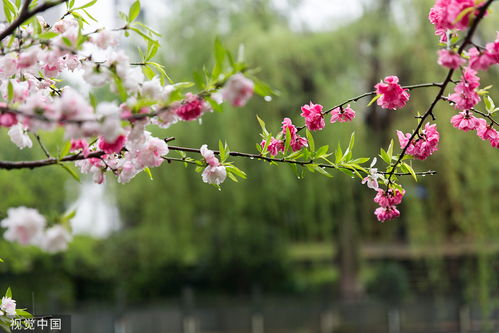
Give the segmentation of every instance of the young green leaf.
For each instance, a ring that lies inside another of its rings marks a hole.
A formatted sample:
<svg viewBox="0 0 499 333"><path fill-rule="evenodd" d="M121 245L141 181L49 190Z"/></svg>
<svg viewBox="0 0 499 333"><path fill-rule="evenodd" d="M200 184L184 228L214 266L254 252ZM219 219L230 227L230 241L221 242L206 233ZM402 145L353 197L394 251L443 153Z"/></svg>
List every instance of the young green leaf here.
<svg viewBox="0 0 499 333"><path fill-rule="evenodd" d="M132 22L139 16L141 7L140 6L140 1L138 0L136 0L131 6L129 10L128 18L128 22L130 23Z"/></svg>

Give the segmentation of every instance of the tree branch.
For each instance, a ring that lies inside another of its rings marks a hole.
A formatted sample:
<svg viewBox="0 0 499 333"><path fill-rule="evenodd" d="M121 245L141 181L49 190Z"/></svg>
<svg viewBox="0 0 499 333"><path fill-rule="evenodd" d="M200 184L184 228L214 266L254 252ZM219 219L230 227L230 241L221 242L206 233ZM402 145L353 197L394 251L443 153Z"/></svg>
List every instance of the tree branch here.
<svg viewBox="0 0 499 333"><path fill-rule="evenodd" d="M19 15L5 30L0 33L0 42L11 34L26 21L37 14L45 11L51 8L66 2L69 0L48 1L36 7L30 11L29 6L32 0L25 0L25 1Z"/></svg>
<svg viewBox="0 0 499 333"><path fill-rule="evenodd" d="M436 105L441 99L448 85L452 80L454 69L450 69L448 73L446 78L441 85L439 90L435 98L428 109L425 113L421 118L414 132L407 143L395 164L393 165L391 170L388 176L388 183L390 185L391 179L394 175L398 165L400 164L406 153L410 145L417 136L425 121L430 115L433 116L433 111ZM474 34L479 24L485 15L488 8L495 0L487 0L487 2L481 6L478 13L471 26L463 42L457 51L460 56L464 51L467 45L470 44Z"/></svg>
<svg viewBox="0 0 499 333"><path fill-rule="evenodd" d="M101 158L106 154L100 150L89 154L86 158L81 153L74 155L67 156L61 159L49 158L43 160L15 162L11 161L0 161L0 169L10 170L19 169L31 169L53 165L59 164L63 162L72 162L94 158ZM282 159L263 156L255 154L232 151L228 155L235 157L241 157L248 158L252 160L261 160L269 162L292 164L304 166L313 164L322 168L350 170L354 172L357 171L349 167L333 164L317 164L314 160L304 161L291 160L283 158ZM169 146L169 150L200 154L201 154L200 149L176 146ZM181 162L195 164L183 158L175 158L173 157L165 156L162 158L169 162ZM429 170L429 171L415 173L417 175L435 175L436 171ZM399 173L396 175L403 176L410 175L410 173ZM168 138L163 141L168 142L174 140L174 138ZM220 155L220 151L214 151L215 155Z"/></svg>

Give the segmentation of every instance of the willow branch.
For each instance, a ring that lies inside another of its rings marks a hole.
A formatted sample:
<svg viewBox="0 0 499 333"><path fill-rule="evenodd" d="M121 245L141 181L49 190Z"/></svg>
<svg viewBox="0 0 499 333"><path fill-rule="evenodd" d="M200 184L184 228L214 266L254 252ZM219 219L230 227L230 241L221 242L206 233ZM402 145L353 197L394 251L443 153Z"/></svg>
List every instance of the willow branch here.
<svg viewBox="0 0 499 333"><path fill-rule="evenodd" d="M423 125L425 121L430 115L433 116L433 111L438 102L440 101L448 85L452 81L452 77L454 73L454 69L450 69L448 73L446 78L441 85L439 90L435 98L428 109L425 113L421 118L417 126L409 140L399 156L399 157L388 175L388 182L390 185L391 179L394 175L398 165L399 165L406 154L409 147L413 141L419 134L419 132ZM473 37L479 24L484 17L486 12L489 7L495 0L487 0L487 2L480 7L479 11L470 28L463 42L458 50L458 54L462 55L467 45L471 43Z"/></svg>

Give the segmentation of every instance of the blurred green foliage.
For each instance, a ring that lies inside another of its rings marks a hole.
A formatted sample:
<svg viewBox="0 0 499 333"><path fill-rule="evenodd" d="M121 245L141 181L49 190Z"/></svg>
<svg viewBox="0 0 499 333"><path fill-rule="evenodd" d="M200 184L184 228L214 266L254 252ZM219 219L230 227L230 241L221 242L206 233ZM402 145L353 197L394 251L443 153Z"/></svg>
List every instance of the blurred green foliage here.
<svg viewBox="0 0 499 333"><path fill-rule="evenodd" d="M31 300L31 289L41 296L39 301L72 303L78 300L112 300L123 295L131 301L179 294L181 288L189 284L208 293L246 292L257 286L272 292L320 291L325 286L338 286L339 267L332 264L332 257L345 242L343 228L350 225L355 236L349 246L357 248L366 243L407 243L411 246L430 247L448 242L471 243L483 248L499 239L497 195L499 160L490 146L471 133L455 131L448 121L454 110L440 102L436 111L441 139L440 151L416 168L437 170L439 174L416 183L411 178L403 181L407 194L400 219L383 225L375 223L373 193L355 180L340 174L330 180L314 174L298 181L290 168L271 166L251 160L237 160L237 165L247 172L249 180L237 184L226 182L221 192L203 183L197 174L179 164L166 164L153 171L154 181L141 174L128 185L109 184L108 189L117 195L124 229L104 241L78 236L65 255L51 258L33 249L26 250L0 240L0 254L7 262L0 265L2 285L10 283L25 301ZM388 75L398 75L404 84L441 81L445 73L436 63L437 38L426 18L432 0L377 1L367 7L361 17L328 32L293 31L286 15L275 10L269 1L186 0L172 4L172 16L163 29L165 38L160 61L176 81L191 80L192 72L211 62L214 37L219 35L229 49L236 50L243 44L246 61L261 68L260 76L281 92L269 103L255 97L246 108L205 115L202 125L185 122L154 134L163 137L175 136L174 144L197 147L204 143L215 149L219 139L228 142L231 150L254 152L258 138L257 113L275 133L283 117L288 116L300 124L299 107L311 100L328 106L371 89L375 82ZM364 284L373 295L385 294L395 284L400 292L393 302L402 294L445 295L472 300L479 294L484 304L498 292L498 257L498 253L462 256L456 275L448 270L448 262L436 254L403 265L363 262ZM403 110L390 112L367 108L368 100L352 104L359 116L353 123L330 126L317 135L316 141L333 146L347 144L352 131L356 132L357 154L376 155L380 145L387 146L396 128L408 131L415 125L414 113L424 111L436 93L431 89L413 91L410 104ZM33 206L52 217L63 212L72 198L67 198L67 174L55 167L32 171L0 172L1 214L9 207L18 205ZM1 158L17 160L41 157L39 153L16 150L3 133ZM490 13L478 38L484 42L494 39L498 13ZM497 84L498 69L482 76L483 85ZM409 267L418 270L418 284L409 284ZM59 136L54 136L48 144L55 152ZM499 95L495 87L491 93L498 105Z"/></svg>

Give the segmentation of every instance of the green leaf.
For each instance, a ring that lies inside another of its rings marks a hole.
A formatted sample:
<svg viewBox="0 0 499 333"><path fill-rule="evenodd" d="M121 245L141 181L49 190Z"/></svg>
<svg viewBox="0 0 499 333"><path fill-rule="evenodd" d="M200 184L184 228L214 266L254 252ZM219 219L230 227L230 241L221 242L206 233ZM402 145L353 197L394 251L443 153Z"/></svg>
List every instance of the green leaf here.
<svg viewBox="0 0 499 333"><path fill-rule="evenodd" d="M329 149L329 145L326 145L321 147L316 151L315 156L315 158L320 158L326 155L327 155Z"/></svg>
<svg viewBox="0 0 499 333"><path fill-rule="evenodd" d="M16 315L26 318L32 318L33 316L32 314L23 309L16 309Z"/></svg>
<svg viewBox="0 0 499 333"><path fill-rule="evenodd" d="M376 102L376 101L383 95L379 94L377 95L369 102L368 106L370 106Z"/></svg>
<svg viewBox="0 0 499 333"><path fill-rule="evenodd" d="M145 169L144 167L144 171L148 176L150 180L154 180L152 173L150 169L151 168L146 167Z"/></svg>
<svg viewBox="0 0 499 333"><path fill-rule="evenodd" d="M391 159L387 153L382 147L380 150L380 155L379 155L383 160L384 161L389 165L391 164Z"/></svg>
<svg viewBox="0 0 499 333"><path fill-rule="evenodd" d="M392 139L388 148L387 153L388 156L391 161L393 156L393 151L394 143L393 139Z"/></svg>
<svg viewBox="0 0 499 333"><path fill-rule="evenodd" d="M76 209L74 209L72 210L63 216L61 218L61 222L68 222L75 217L77 212Z"/></svg>
<svg viewBox="0 0 499 333"><path fill-rule="evenodd" d="M12 82L9 79L8 84L8 100L11 101L13 100L14 96L14 91Z"/></svg>
<svg viewBox="0 0 499 333"><path fill-rule="evenodd" d="M315 152L315 145L313 136L309 130L307 128L306 132L306 136L308 141L309 148L311 152Z"/></svg>
<svg viewBox="0 0 499 333"><path fill-rule="evenodd" d="M59 35L58 33L50 31L46 31L38 35L38 38L47 40L50 39L51 39Z"/></svg>
<svg viewBox="0 0 499 333"><path fill-rule="evenodd" d="M12 292L10 287L8 287L7 292L6 290L5 297L13 298L12 297Z"/></svg>
<svg viewBox="0 0 499 333"><path fill-rule="evenodd" d="M369 158L356 158L358 159L351 160L350 163L357 164L362 164L367 162L371 159Z"/></svg>
<svg viewBox="0 0 499 333"><path fill-rule="evenodd" d="M162 67L162 65L155 62L147 62L147 65L151 65L152 66L164 77L171 83L169 84L173 84L174 82L166 72L163 65Z"/></svg>
<svg viewBox="0 0 499 333"><path fill-rule="evenodd" d="M72 11L88 8L94 5L98 0L93 0L79 7L72 9Z"/></svg>
<svg viewBox="0 0 499 333"><path fill-rule="evenodd" d="M214 111L219 112L223 112L223 104L220 104L212 98L210 97L206 97L205 100L206 101L208 102Z"/></svg>
<svg viewBox="0 0 499 333"><path fill-rule="evenodd" d="M233 174L243 179L247 179L247 177L246 173L241 170L235 166L233 165L227 165L226 168L229 174Z"/></svg>
<svg viewBox="0 0 499 333"><path fill-rule="evenodd" d="M254 89L255 93L261 96L265 96L276 95L274 91L271 89L269 85L262 81L252 76L251 79L253 80L254 84Z"/></svg>
<svg viewBox="0 0 499 333"><path fill-rule="evenodd" d="M318 165L314 165L316 164L312 165L313 169L319 173L330 178L333 178L333 176L328 172L324 169Z"/></svg>
<svg viewBox="0 0 499 333"><path fill-rule="evenodd" d="M128 22L130 23L132 22L139 16L141 8L139 0L136 0L131 6L129 10L128 18Z"/></svg>
<svg viewBox="0 0 499 333"><path fill-rule="evenodd" d="M7 20L7 21L11 22L13 21L17 11L15 8L15 6L8 0L3 0L4 13Z"/></svg>
<svg viewBox="0 0 499 333"><path fill-rule="evenodd" d="M353 132L350 139L349 145L343 156L342 160L345 161L349 161L351 158L353 153L353 149L355 141L355 132Z"/></svg>
<svg viewBox="0 0 499 333"><path fill-rule="evenodd" d="M465 16L475 11L477 9L474 7L468 7L462 11L457 15L455 20L454 20L453 24L455 24L462 20Z"/></svg>
<svg viewBox="0 0 499 333"><path fill-rule="evenodd" d="M80 179L79 175L70 167L69 166L62 163L59 163L59 165L71 175L76 181L80 183L81 182Z"/></svg>
<svg viewBox="0 0 499 333"><path fill-rule="evenodd" d="M410 173L411 175L417 183L418 179L417 176L415 172L412 167L408 164L404 162L402 162L401 165L401 170L406 173Z"/></svg>
<svg viewBox="0 0 499 333"><path fill-rule="evenodd" d="M64 146L64 147L61 151L59 155L59 159L61 159L67 156L69 153L71 149L71 143L69 140Z"/></svg>
<svg viewBox="0 0 499 333"><path fill-rule="evenodd" d="M222 43L218 37L215 40L214 48L215 56L215 65L212 74L212 78L213 80L217 80L223 69L223 65L225 58L226 51Z"/></svg>
<svg viewBox="0 0 499 333"><path fill-rule="evenodd" d="M335 155L335 163L339 163L342 162L343 158L343 154L342 149L339 143L338 142L337 150L336 148Z"/></svg>
<svg viewBox="0 0 499 333"><path fill-rule="evenodd" d="M258 115L256 116L262 130L263 135L266 136L270 133L266 130L265 123Z"/></svg>
<svg viewBox="0 0 499 333"><path fill-rule="evenodd" d="M487 96L487 97L483 99L484 103L485 103L486 109L487 110L489 114L491 114L495 112L495 104L493 100L490 96Z"/></svg>
<svg viewBox="0 0 499 333"><path fill-rule="evenodd" d="M284 152L285 156L289 150L290 152L291 144L291 133L289 128L286 128L285 148Z"/></svg>

